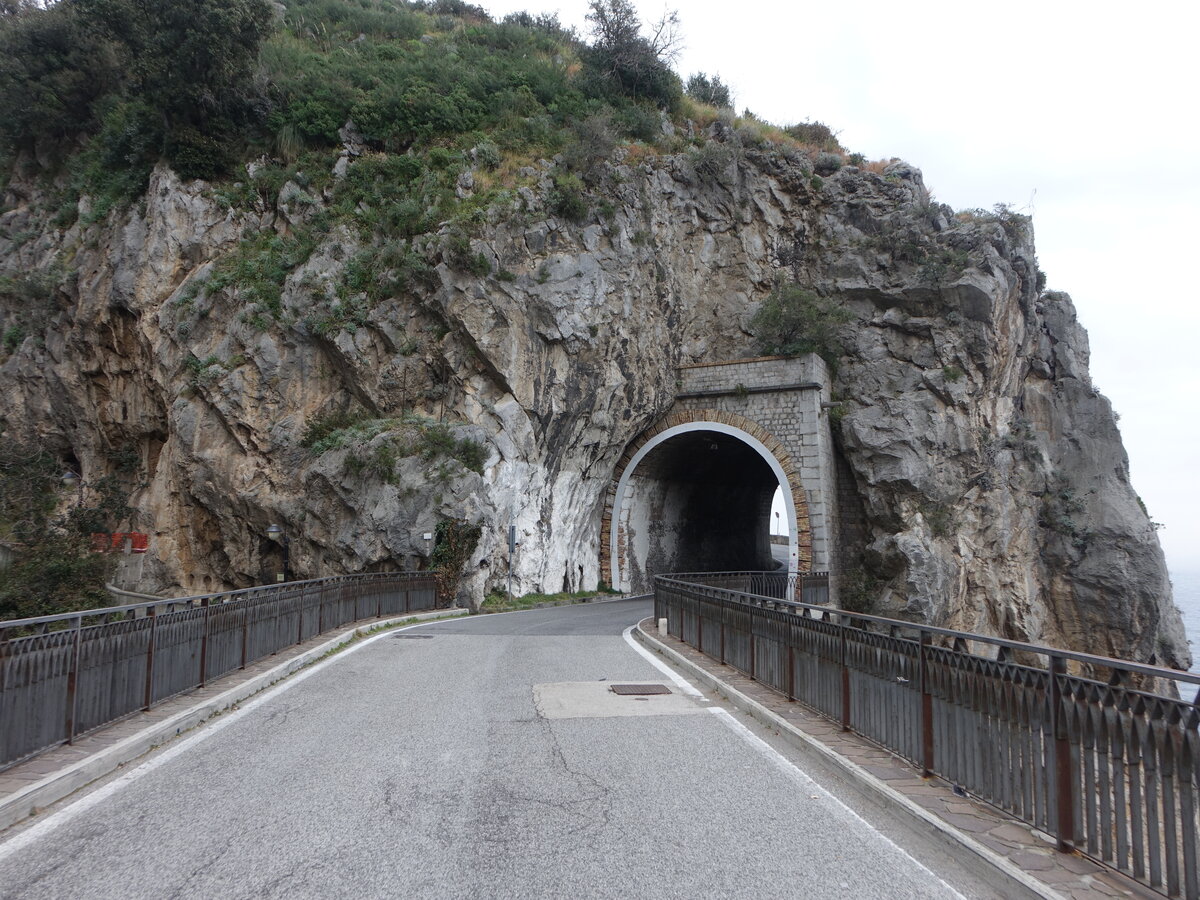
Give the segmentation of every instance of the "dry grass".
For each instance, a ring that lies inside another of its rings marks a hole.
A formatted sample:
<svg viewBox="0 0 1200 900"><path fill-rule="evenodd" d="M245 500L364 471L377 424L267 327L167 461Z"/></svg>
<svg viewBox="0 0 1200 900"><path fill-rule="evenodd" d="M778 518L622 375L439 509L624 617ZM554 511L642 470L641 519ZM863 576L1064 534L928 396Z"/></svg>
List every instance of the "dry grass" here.
<svg viewBox="0 0 1200 900"><path fill-rule="evenodd" d="M621 145L625 152L624 164L631 166L637 166L649 160L659 158L663 153L656 147L639 141Z"/></svg>

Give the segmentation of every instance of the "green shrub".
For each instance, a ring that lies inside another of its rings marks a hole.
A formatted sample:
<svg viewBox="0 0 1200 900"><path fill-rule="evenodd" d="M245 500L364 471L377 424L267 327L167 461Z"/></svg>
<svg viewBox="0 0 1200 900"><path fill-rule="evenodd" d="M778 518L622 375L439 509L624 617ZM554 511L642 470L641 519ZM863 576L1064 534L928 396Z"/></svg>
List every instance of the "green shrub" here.
<svg viewBox="0 0 1200 900"><path fill-rule="evenodd" d="M549 200L550 210L556 215L579 224L586 219L589 208L587 200L584 195L582 181L575 175L567 173L555 173L553 180L553 186Z"/></svg>
<svg viewBox="0 0 1200 900"><path fill-rule="evenodd" d="M3 338L3 345L6 351L11 354L18 348L23 341L25 336L24 330L20 325L15 325L7 328L4 333Z"/></svg>
<svg viewBox="0 0 1200 900"><path fill-rule="evenodd" d="M477 144L473 151L474 160L482 169L493 170L499 167L503 159L500 149L495 143L489 140L484 140Z"/></svg>
<svg viewBox="0 0 1200 900"><path fill-rule="evenodd" d="M395 470L400 457L395 447L391 442L384 440L376 444L365 454L355 450L348 452L343 461L343 470L348 474L356 476L368 476L388 484L397 484L399 479Z"/></svg>
<svg viewBox="0 0 1200 900"><path fill-rule="evenodd" d="M145 192L152 168L162 152L163 136L161 118L148 104L135 100L108 99L100 105L101 129L71 161L71 185L75 195L86 194L92 198L92 212L87 223L103 219L111 209L125 206Z"/></svg>
<svg viewBox="0 0 1200 900"><path fill-rule="evenodd" d="M31 617L110 605L110 597L103 587L111 572L111 558L90 552L89 534L95 531L109 531L130 515L125 484L114 475L103 476L90 486L83 505L74 507L66 518L53 515L62 497L62 462L43 449L0 435L0 535L16 554L10 566L0 569L0 619Z"/></svg>
<svg viewBox="0 0 1200 900"><path fill-rule="evenodd" d="M436 526L434 548L430 558L430 565L439 572L437 595L439 608L449 606L457 599L463 569L477 546L482 534L482 526L461 520L442 519Z"/></svg>
<svg viewBox="0 0 1200 900"><path fill-rule="evenodd" d="M97 106L100 100L119 89L121 72L113 46L102 36L82 22L76 4L59 2L42 9L32 4L5 4L5 15L0 16L0 146L30 148L39 143L46 149L65 145L70 137L93 132L98 124Z"/></svg>
<svg viewBox="0 0 1200 900"><path fill-rule="evenodd" d="M111 606L114 601L104 586L111 576L116 561L115 556L91 552L89 539L77 534L50 532L38 541L36 552L22 549L17 552L13 561L7 568L0 569L0 619L27 618Z"/></svg>
<svg viewBox="0 0 1200 900"><path fill-rule="evenodd" d="M223 140L209 133L203 133L192 126L183 126L172 130L167 142L167 154L174 169L181 178L213 180L229 172L233 162Z"/></svg>
<svg viewBox="0 0 1200 900"><path fill-rule="evenodd" d="M593 45L582 54L589 91L598 96L646 100L663 109L676 109L682 96L682 83L670 66L678 47L677 19L674 13L667 13L649 29L654 37L648 39L641 36L642 24L631 0L591 0L588 18L594 40Z"/></svg>
<svg viewBox="0 0 1200 900"><path fill-rule="evenodd" d="M839 604L841 608L851 612L870 613L883 587L883 582L864 567L860 566L851 569L841 576L839 584Z"/></svg>
<svg viewBox="0 0 1200 900"><path fill-rule="evenodd" d="M705 143L691 154L690 163L697 178L703 182L725 182L729 166L739 163L741 156L739 147L710 141Z"/></svg>
<svg viewBox="0 0 1200 900"><path fill-rule="evenodd" d="M369 416L362 410L339 410L328 413L319 414L309 419L300 440L300 446L310 449L334 432L350 428L366 420Z"/></svg>
<svg viewBox="0 0 1200 900"><path fill-rule="evenodd" d="M838 154L844 152L833 130L823 123L806 121L785 127L784 132L800 142L818 150Z"/></svg>
<svg viewBox="0 0 1200 900"><path fill-rule="evenodd" d="M758 339L758 351L763 354L796 355L816 352L832 365L845 350L839 335L840 329L853 320L852 314L836 303L798 285L780 282L773 289L750 322L750 331Z"/></svg>
<svg viewBox="0 0 1200 900"><path fill-rule="evenodd" d="M687 96L702 103L719 108L733 109L734 105L733 98L728 86L721 81L717 74L710 79L704 71L691 75L687 80L684 90Z"/></svg>
<svg viewBox="0 0 1200 900"><path fill-rule="evenodd" d="M290 273L308 259L316 245L316 236L310 229L298 229L286 237L269 230L257 233L242 241L234 252L225 257L216 267L207 284L208 293L214 293L233 286L252 314L265 312L277 317L281 313L283 287Z"/></svg>
<svg viewBox="0 0 1200 900"><path fill-rule="evenodd" d="M469 438L458 439L450 427L441 423L430 423L423 426L415 449L423 461L430 462L442 457L448 457L456 460L465 468L478 474L482 474L487 455L486 447Z"/></svg>

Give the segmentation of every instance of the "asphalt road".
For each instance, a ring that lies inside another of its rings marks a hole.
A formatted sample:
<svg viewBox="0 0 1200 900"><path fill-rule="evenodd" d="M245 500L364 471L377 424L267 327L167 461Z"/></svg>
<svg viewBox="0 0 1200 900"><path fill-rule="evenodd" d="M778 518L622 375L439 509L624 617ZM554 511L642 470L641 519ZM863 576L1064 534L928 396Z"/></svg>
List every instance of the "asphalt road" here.
<svg viewBox="0 0 1200 900"><path fill-rule="evenodd" d="M313 668L154 755L145 763L0 842L0 898L434 897L762 897L931 898L993 895L936 850L889 820L869 824L801 772L718 703L685 693L622 637L623 629L651 611L646 601L624 601L434 623L376 638ZM607 689L611 682L665 682L673 692L664 697L619 697Z"/></svg>

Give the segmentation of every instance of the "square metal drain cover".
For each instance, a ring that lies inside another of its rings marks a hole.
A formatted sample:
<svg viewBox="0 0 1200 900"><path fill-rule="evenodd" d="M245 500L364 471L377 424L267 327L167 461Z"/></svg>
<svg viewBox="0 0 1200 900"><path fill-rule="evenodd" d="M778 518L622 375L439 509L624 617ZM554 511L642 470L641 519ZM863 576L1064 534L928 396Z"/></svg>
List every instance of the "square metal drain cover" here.
<svg viewBox="0 0 1200 900"><path fill-rule="evenodd" d="M671 692L665 685L659 684L612 684L609 689L614 693L620 695L657 695L670 694Z"/></svg>

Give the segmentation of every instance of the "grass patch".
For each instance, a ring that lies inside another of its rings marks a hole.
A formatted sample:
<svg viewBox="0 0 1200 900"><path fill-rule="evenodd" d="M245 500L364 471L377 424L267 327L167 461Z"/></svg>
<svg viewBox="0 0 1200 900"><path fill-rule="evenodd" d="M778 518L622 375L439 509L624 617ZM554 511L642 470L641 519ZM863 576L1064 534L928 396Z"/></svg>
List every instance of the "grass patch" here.
<svg viewBox="0 0 1200 900"><path fill-rule="evenodd" d="M440 464L433 471L439 480L447 480L455 474L441 463L455 461L464 469L481 475L488 455L487 447L470 437L461 437L453 426L429 420L416 415L407 415L401 418L373 418L364 412L342 411L315 417L309 421L299 442L316 456L335 450L348 449L344 467L348 474L372 476L388 483L396 483L395 465L404 457L419 457L423 462ZM368 449L367 445L381 436L387 437Z"/></svg>
<svg viewBox="0 0 1200 900"><path fill-rule="evenodd" d="M616 591L593 590L591 591L561 592L552 594L532 593L510 599L503 592L491 592L480 606L479 613L491 613L527 610L537 608L568 605L608 595L621 593Z"/></svg>

